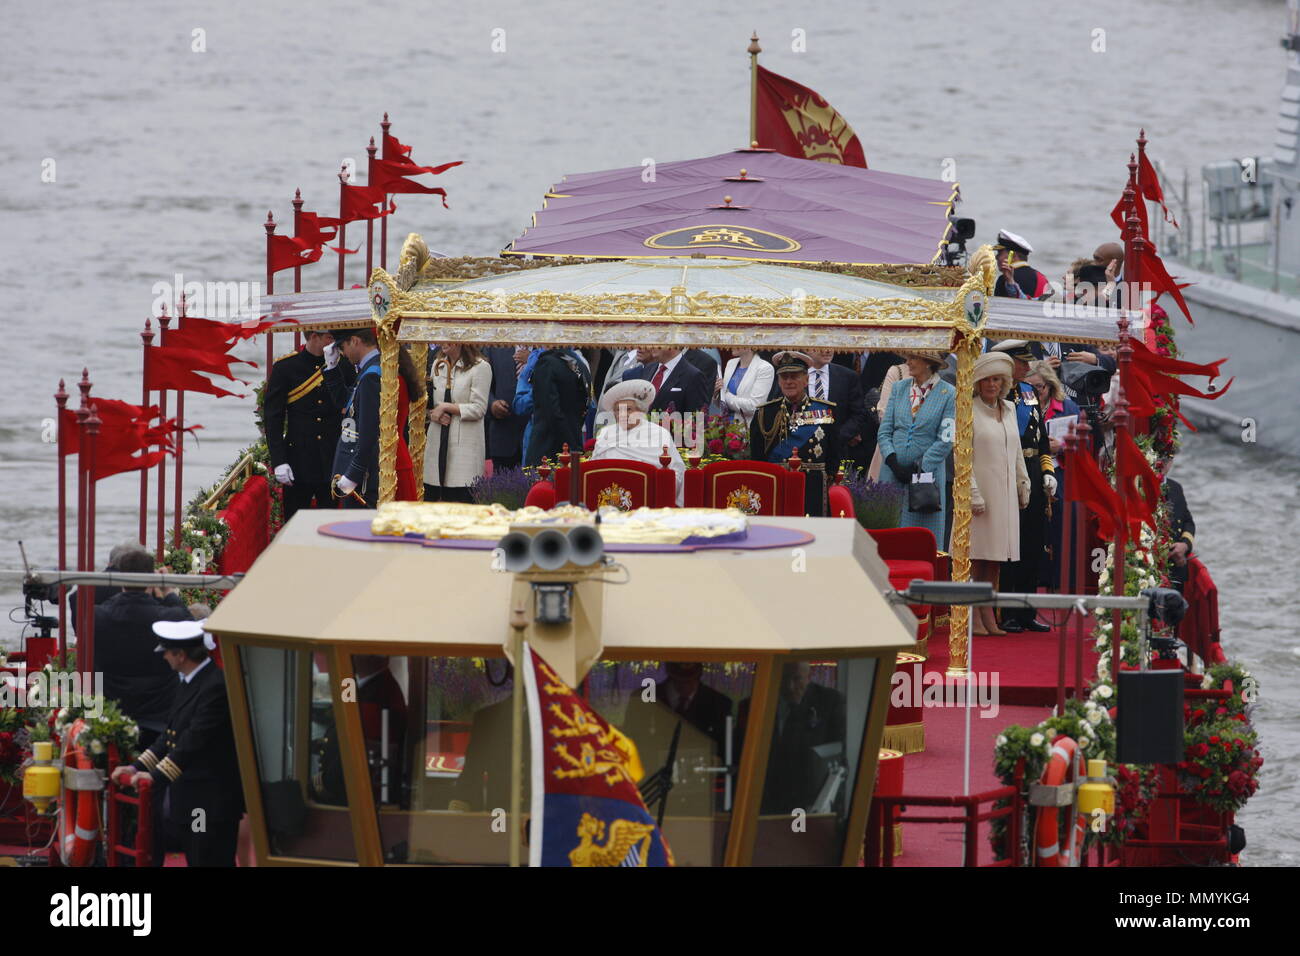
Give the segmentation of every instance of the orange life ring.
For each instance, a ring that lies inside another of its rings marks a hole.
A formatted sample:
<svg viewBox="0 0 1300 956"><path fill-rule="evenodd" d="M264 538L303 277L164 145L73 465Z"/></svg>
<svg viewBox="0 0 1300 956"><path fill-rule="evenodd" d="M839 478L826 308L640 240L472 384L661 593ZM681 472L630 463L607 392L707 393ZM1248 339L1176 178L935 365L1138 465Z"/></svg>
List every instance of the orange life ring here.
<svg viewBox="0 0 1300 956"><path fill-rule="evenodd" d="M93 863L95 846L100 834L98 791L86 791L68 790L65 785L62 791L59 815L59 831L61 858L64 866L85 867ZM93 765L84 748L74 742L85 726L83 719L77 719L64 732L62 753L64 765L79 770L93 769Z"/></svg>
<svg viewBox="0 0 1300 956"><path fill-rule="evenodd" d="M1045 867L1066 867L1079 865L1087 820L1081 812L1063 843L1060 838L1058 807L1039 807L1035 831L1035 865ZM1072 738L1061 736L1053 741L1051 755L1040 782L1048 786L1057 786L1082 779L1086 773L1081 749Z"/></svg>

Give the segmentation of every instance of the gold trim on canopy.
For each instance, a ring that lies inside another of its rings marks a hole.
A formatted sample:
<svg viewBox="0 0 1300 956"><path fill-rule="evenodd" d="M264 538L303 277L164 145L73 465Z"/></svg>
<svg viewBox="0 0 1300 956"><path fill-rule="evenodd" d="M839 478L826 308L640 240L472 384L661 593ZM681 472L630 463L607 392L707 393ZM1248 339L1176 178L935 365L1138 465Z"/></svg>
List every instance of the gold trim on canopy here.
<svg viewBox="0 0 1300 956"><path fill-rule="evenodd" d="M952 538L952 580L969 580L970 503L973 363L980 352L997 272L992 248L984 246L971 259L971 273L950 300L901 292L897 297L879 295L874 287L864 286L860 299L804 295L768 296L729 294L702 290L691 294L683 284L689 263L681 267L681 279L666 292L638 289L602 291L596 294L532 289L521 291L424 285L420 279L431 258L422 238L411 233L403 248L396 276L375 268L370 281L370 301L383 359L381 402L380 504L393 500L396 485L395 466L398 343L469 342L486 345L601 347L666 346L741 348L923 349L955 352L958 360L954 436L954 516ZM967 607L954 605L951 613L949 674L968 674ZM548 272L562 286L565 266ZM716 258L691 261L726 268Z"/></svg>

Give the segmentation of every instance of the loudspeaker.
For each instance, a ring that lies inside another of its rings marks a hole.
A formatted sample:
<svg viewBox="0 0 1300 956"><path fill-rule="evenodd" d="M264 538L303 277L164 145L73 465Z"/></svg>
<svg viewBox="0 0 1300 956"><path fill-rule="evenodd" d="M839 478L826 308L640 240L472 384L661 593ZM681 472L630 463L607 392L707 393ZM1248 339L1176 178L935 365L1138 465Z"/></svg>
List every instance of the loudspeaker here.
<svg viewBox="0 0 1300 956"><path fill-rule="evenodd" d="M1146 764L1161 763L1174 764L1184 759L1183 670L1154 670L1150 671L1120 671L1117 683L1117 761L1121 763Z"/></svg>
<svg viewBox="0 0 1300 956"><path fill-rule="evenodd" d="M587 525L579 525L569 530L568 539L571 550L571 561L575 564L581 566L588 566L600 562L604 554L603 538L595 528Z"/></svg>
<svg viewBox="0 0 1300 956"><path fill-rule="evenodd" d="M532 567L531 549L532 545L532 537L519 532L510 532L499 540L498 547L502 551L504 570L513 573L524 571Z"/></svg>
<svg viewBox="0 0 1300 956"><path fill-rule="evenodd" d="M534 564L543 571L555 571L569 562L571 550L567 536L559 530L549 528L539 532L532 540L531 556Z"/></svg>

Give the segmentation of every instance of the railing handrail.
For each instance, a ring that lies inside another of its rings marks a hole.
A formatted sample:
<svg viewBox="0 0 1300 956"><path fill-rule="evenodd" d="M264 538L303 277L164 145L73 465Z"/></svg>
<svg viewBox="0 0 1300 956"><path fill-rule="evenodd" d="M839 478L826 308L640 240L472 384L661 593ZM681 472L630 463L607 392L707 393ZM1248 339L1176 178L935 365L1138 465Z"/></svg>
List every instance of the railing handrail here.
<svg viewBox="0 0 1300 956"><path fill-rule="evenodd" d="M231 488L238 481L245 480L252 475L255 462L254 455L250 452L244 455L232 468L225 478L217 485L209 496L201 503L200 508L207 511L215 511L218 502Z"/></svg>

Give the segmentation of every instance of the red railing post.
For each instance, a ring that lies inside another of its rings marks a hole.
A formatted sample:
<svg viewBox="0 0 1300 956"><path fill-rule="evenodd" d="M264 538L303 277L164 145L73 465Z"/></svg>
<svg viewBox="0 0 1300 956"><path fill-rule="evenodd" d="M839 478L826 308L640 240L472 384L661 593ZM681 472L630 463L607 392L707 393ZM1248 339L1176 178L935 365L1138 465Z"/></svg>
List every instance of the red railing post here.
<svg viewBox="0 0 1300 956"><path fill-rule="evenodd" d="M368 286L373 266L373 219L368 219L366 243L367 248L365 281ZM368 160L367 185L374 184L373 168L377 149L374 138L372 136L367 147ZM385 208L387 208L387 197L385 197Z"/></svg>
<svg viewBox="0 0 1300 956"><path fill-rule="evenodd" d="M161 456L158 463L158 485L156 506L157 562L160 568L164 561L166 545L165 538L166 488L166 456ZM162 347L166 344L167 334L171 320L165 302L158 318L159 329L158 334L158 347ZM159 398L160 420L164 422L167 418L167 390L158 389Z"/></svg>
<svg viewBox="0 0 1300 956"><path fill-rule="evenodd" d="M144 329L140 334L142 342L142 407L149 407L148 371L149 351L154 336L150 318L146 316ZM139 530L139 540L141 545L147 547L147 533L149 468L140 468Z"/></svg>
<svg viewBox="0 0 1300 956"><path fill-rule="evenodd" d="M175 478L173 517L173 545L179 547L181 536L183 481L184 416L185 396L184 390L177 390L176 405ZM185 293L182 289L178 305L178 313L176 319L178 332L182 332L187 312L187 302Z"/></svg>
<svg viewBox="0 0 1300 956"><path fill-rule="evenodd" d="M64 414L68 397L63 379L60 379L58 388L54 396L56 403L56 447L58 468L57 481L58 511L58 542L59 568L61 572L67 570L67 497L66 466L64 450ZM59 650L62 659L66 654L67 640L66 587L61 581L58 588Z"/></svg>
<svg viewBox="0 0 1300 956"><path fill-rule="evenodd" d="M294 236L298 237L301 233L301 222L302 208L304 204L300 189L296 189L294 199L292 199ZM294 293L301 292L301 266L294 266ZM302 343L302 332L295 328L294 335L294 349L298 350ZM273 360L268 353L268 378L269 376L269 365ZM272 333L267 333L269 338Z"/></svg>
<svg viewBox="0 0 1300 956"><path fill-rule="evenodd" d="M87 461L87 488L86 553L87 569L92 571L96 568L95 553L96 501L96 452L101 421L97 414L97 408L92 402L85 420L88 452ZM79 651L78 656L78 666L84 675L84 688L93 688L95 589L91 587L85 591L79 603L85 606L85 630L78 634Z"/></svg>
<svg viewBox="0 0 1300 956"><path fill-rule="evenodd" d="M385 112L381 123L382 137L381 141L382 147L381 158L388 160L401 158L388 155L387 141L391 124L387 112ZM381 218L380 247L380 267L386 269L387 265L386 257L388 216ZM386 194L385 199L385 208L387 208L388 198ZM367 275L367 284L370 279Z"/></svg>
<svg viewBox="0 0 1300 956"><path fill-rule="evenodd" d="M266 287L268 296L274 295L274 273L272 269L272 258L273 238L275 233L276 225L271 211L269 211L264 226L267 244ZM266 354L265 375L268 382L274 360L274 336L273 332L266 332Z"/></svg>

